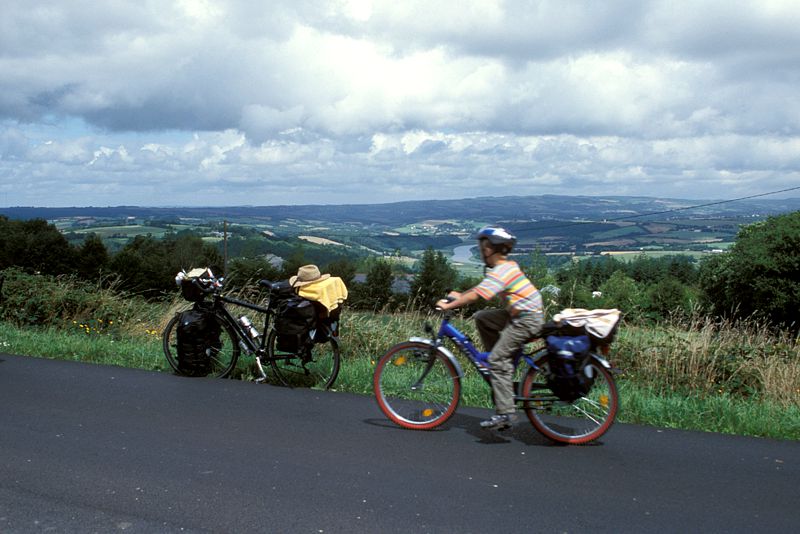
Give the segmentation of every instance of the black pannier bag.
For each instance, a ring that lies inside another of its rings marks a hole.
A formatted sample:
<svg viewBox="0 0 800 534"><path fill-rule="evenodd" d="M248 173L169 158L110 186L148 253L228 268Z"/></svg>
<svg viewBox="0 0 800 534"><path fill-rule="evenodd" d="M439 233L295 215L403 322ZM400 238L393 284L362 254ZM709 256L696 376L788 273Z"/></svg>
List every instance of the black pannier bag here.
<svg viewBox="0 0 800 534"><path fill-rule="evenodd" d="M589 352L591 345L591 341L588 335L551 335L546 338L549 365L551 374L548 378L548 385L558 398L567 402L571 402L587 394L591 388L594 380L584 372L585 363L589 357Z"/></svg>
<svg viewBox="0 0 800 534"><path fill-rule="evenodd" d="M221 349L221 328L213 313L202 309L193 309L182 312L176 330L178 367L181 373L188 376L206 376L212 372L212 356Z"/></svg>
<svg viewBox="0 0 800 534"><path fill-rule="evenodd" d="M309 332L316 327L316 311L312 301L299 297L293 297L282 301L279 304L275 321L275 327L277 334L277 350L284 352L296 352L303 348L311 341Z"/></svg>
<svg viewBox="0 0 800 534"><path fill-rule="evenodd" d="M332 311L328 312L327 308L323 305L319 303L315 303L317 310L317 326L314 338L314 343L322 343L326 342L332 337L338 338L339 334L339 325L342 307L341 305Z"/></svg>

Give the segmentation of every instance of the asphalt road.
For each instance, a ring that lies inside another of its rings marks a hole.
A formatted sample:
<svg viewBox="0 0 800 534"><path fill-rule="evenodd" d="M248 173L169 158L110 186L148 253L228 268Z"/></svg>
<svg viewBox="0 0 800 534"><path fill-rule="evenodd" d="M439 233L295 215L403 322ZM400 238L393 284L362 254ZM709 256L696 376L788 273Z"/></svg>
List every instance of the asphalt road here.
<svg viewBox="0 0 800 534"><path fill-rule="evenodd" d="M617 424L598 444L581 447L552 446L525 422L504 435L480 430L477 422L489 412L462 408L443 430L424 432L399 429L384 418L371 397L280 387L228 380L194 379L131 369L0 355L0 533L54 532L296 532L301 533L488 532L796 532L800 523L800 442L786 442Z"/></svg>

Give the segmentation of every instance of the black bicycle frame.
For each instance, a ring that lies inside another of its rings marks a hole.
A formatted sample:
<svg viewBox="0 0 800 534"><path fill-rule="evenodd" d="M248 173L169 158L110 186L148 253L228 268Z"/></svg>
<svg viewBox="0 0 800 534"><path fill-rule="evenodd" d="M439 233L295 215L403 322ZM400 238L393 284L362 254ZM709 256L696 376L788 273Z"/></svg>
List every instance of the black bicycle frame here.
<svg viewBox="0 0 800 534"><path fill-rule="evenodd" d="M227 321L231 324L238 336L240 341L244 343L251 352L261 355L265 353L268 329L273 311L269 306L269 302L266 308L249 302L221 295L214 295L215 305L215 309L220 311ZM259 313L264 314L264 322L263 331L259 337L260 341L258 346L246 331L240 326L239 321L219 302L223 302L249 309Z"/></svg>

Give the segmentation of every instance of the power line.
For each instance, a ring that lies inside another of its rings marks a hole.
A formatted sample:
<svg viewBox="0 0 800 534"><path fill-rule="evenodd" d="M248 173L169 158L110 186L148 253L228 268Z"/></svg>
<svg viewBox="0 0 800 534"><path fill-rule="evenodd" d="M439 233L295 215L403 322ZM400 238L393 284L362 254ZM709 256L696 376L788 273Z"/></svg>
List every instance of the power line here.
<svg viewBox="0 0 800 534"><path fill-rule="evenodd" d="M719 201L671 209L662 211L652 212L635 215L622 216L617 218L603 219L603 222L610 222L619 221L664 214L718 205L745 200L771 195L798 190L800 190L800 186L790 188L737 198ZM537 228L534 230L548 230L561 228L584 224L588 224L590 221L581 221Z"/></svg>

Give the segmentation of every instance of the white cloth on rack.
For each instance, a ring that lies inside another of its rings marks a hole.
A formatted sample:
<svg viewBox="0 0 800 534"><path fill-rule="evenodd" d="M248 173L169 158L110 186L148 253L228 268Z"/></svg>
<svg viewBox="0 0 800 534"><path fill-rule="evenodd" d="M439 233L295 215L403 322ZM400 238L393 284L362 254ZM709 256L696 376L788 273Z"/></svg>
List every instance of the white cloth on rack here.
<svg viewBox="0 0 800 534"><path fill-rule="evenodd" d="M560 324L565 324L576 327L582 327L591 335L601 339L606 338L613 330L620 318L621 314L618 309L596 309L590 310L577 308L575 309L569 308L563 310L554 316L554 321Z"/></svg>

